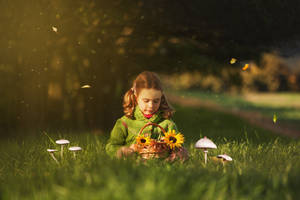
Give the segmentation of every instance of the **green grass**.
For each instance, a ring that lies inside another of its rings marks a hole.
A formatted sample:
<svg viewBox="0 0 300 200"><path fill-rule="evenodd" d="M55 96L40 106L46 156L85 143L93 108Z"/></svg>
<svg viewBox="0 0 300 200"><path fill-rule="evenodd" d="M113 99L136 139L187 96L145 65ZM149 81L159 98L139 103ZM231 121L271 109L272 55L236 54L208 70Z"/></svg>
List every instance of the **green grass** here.
<svg viewBox="0 0 300 200"><path fill-rule="evenodd" d="M177 107L177 112L174 119L177 123L178 127L186 138L186 146L191 154L190 159L185 163L167 163L160 161L151 161L144 163L137 160L119 160L109 158L104 151L106 136L93 135L88 132L80 134L65 133L48 133L52 139L66 138L70 140L72 145L80 145L84 150L79 153L75 161L67 150L60 165L56 164L47 153L46 148L57 148L42 132L37 135L17 135L13 137L3 138L0 142L0 199L41 199L45 200L51 199L149 199L296 199L300 194L300 162L299 158L300 152L300 141L278 136L248 124L244 121L232 116L203 109L197 109ZM218 149L209 151L209 157L222 153L226 153L232 157L234 161L224 166L220 163L215 163L211 159L205 167L203 152L193 148L194 143L199 139L200 135L209 137L217 144ZM59 153L55 156L60 159Z"/></svg>
<svg viewBox="0 0 300 200"><path fill-rule="evenodd" d="M226 108L231 109L246 111L256 111L269 118L272 119L274 114L276 114L278 119L277 122L288 125L296 129L300 129L300 93L279 93L267 94L269 93L261 94L251 94L244 96L238 95L220 94L195 90L173 90L172 93L179 95L183 97L192 97L197 98L201 100L214 102L215 103Z"/></svg>

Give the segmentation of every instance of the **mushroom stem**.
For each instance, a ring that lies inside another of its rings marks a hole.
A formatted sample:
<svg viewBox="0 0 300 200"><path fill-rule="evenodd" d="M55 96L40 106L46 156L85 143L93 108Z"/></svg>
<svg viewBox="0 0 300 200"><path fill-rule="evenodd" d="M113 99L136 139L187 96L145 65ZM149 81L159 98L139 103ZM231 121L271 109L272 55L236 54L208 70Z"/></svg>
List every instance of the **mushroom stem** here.
<svg viewBox="0 0 300 200"><path fill-rule="evenodd" d="M82 148L77 146L73 146L75 147L71 147L68 149L72 152L73 152L74 159L76 159L76 152L82 150Z"/></svg>
<svg viewBox="0 0 300 200"><path fill-rule="evenodd" d="M53 153L54 152L50 152L50 156L54 159L57 164L59 164L58 160L56 159Z"/></svg>
<svg viewBox="0 0 300 200"><path fill-rule="evenodd" d="M207 162L207 156L208 150L206 149L204 149L205 159L205 165Z"/></svg>
<svg viewBox="0 0 300 200"><path fill-rule="evenodd" d="M61 145L61 158L63 158L63 146L65 145Z"/></svg>

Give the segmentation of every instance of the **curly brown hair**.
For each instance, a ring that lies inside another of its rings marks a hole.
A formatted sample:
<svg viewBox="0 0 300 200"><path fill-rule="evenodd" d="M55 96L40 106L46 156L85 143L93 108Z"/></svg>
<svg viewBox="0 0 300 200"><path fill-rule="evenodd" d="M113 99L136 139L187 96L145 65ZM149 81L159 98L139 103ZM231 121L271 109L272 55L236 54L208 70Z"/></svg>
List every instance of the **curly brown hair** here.
<svg viewBox="0 0 300 200"><path fill-rule="evenodd" d="M145 88L148 89L153 89L160 90L162 93L161 101L159 109L160 111L161 109L163 118L167 119L171 118L175 111L169 103L164 93L163 92L163 88L160 80L157 74L153 72L147 71L143 71L145 72L140 73L133 82L133 86L125 93L123 101L123 107L125 115L126 116L133 119L133 115L134 109L137 105L136 97L134 96L138 96L141 90Z"/></svg>

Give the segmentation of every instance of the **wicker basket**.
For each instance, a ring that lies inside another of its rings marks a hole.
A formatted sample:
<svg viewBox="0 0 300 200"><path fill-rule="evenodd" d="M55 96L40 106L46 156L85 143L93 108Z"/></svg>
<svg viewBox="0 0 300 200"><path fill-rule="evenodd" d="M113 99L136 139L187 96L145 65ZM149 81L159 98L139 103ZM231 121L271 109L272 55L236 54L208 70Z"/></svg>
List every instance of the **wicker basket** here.
<svg viewBox="0 0 300 200"><path fill-rule="evenodd" d="M170 148L166 145L166 143L161 140L161 135L160 133L158 139L154 140L152 140L150 145L144 146L140 146L142 145L135 144L135 149L143 159L163 158L169 157L168 156L170 152ZM143 126L139 132L139 135L141 135L145 127L152 125L158 127L162 130L163 134L167 133L166 132L161 126L155 123L148 123L144 126ZM151 134L150 132L150 136L151 138Z"/></svg>

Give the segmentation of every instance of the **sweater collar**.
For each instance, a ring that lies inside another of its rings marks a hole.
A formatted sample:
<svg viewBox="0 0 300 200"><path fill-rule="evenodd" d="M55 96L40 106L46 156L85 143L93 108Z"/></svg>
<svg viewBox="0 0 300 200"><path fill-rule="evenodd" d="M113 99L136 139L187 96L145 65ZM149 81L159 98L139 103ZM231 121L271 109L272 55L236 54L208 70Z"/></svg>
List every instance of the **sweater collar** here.
<svg viewBox="0 0 300 200"><path fill-rule="evenodd" d="M161 112L160 110L158 111L154 114L153 114L151 118L147 119L142 112L139 107L140 106L136 106L134 112L134 116L136 120L144 121L146 122L150 122L157 123L161 118Z"/></svg>

